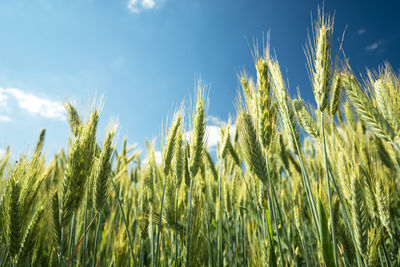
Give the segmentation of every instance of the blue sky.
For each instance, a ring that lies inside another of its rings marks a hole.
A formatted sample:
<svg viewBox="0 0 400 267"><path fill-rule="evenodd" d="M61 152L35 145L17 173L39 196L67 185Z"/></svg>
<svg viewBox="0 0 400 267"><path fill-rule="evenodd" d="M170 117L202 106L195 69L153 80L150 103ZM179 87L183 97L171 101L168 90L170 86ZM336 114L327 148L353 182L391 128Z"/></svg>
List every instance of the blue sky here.
<svg viewBox="0 0 400 267"><path fill-rule="evenodd" d="M110 119L119 121L119 144L125 136L129 143L138 143L142 148L144 140L160 136L168 114L185 99L188 100L193 93L193 87L198 76L210 85L208 114L213 117L209 122L216 126L228 119L229 114L234 115L234 102L239 86L237 75L242 69L254 76L253 61L250 48L254 38L259 39L270 29L271 48L275 50L282 69L289 79L292 94L298 85L302 96L314 104L311 87L307 77L306 60L303 49L311 23L311 11L315 15L321 1L201 0L116 0L112 1L76 0L67 1L51 0L31 1L0 1L0 151L10 145L13 153L31 152L42 127L47 129L45 148L49 155L65 145L70 134L62 106L64 101L73 101L81 113L85 114L94 98L104 96L99 132L101 137ZM399 5L392 1L342 1L325 1L325 10L331 14L335 13L335 43L337 44L347 24L347 29L343 47L355 72L365 72L365 67L375 69L386 60L398 71L400 67L400 38L398 12Z"/></svg>

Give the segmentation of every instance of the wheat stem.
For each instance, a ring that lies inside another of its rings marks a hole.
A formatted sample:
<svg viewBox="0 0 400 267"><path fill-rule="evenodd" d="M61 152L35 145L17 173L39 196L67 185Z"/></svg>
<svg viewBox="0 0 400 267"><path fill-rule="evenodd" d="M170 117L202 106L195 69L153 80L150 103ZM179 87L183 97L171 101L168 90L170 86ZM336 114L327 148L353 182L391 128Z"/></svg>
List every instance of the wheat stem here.
<svg viewBox="0 0 400 267"><path fill-rule="evenodd" d="M324 124L324 116L323 112L321 112L321 116L320 121L321 119L322 140L323 151L325 168L325 174L328 197L328 198L330 213L332 237L333 244L333 248L335 264L337 266L339 266L338 263L337 244L336 239L335 224L333 207L332 202L330 183L329 175L328 170L329 166L328 164L326 146Z"/></svg>
<svg viewBox="0 0 400 267"><path fill-rule="evenodd" d="M128 237L129 244L131 257L135 266L136 266L136 262L133 249L133 245L129 230L128 224L126 219L125 215L120 198L119 199L119 194L115 184L112 177L110 176L111 181L113 186L114 192L115 192L119 207L122 214L124 225L125 223L125 227L126 233Z"/></svg>

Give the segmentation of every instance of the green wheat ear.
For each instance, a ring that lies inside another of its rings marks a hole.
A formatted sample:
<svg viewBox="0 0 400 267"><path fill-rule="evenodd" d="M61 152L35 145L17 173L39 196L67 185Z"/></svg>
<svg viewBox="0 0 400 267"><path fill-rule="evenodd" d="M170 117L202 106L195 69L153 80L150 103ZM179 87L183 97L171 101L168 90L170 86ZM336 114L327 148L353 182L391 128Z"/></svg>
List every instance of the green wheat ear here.
<svg viewBox="0 0 400 267"><path fill-rule="evenodd" d="M184 150L184 156L183 154L184 160L184 179L186 187L189 187L190 185L190 174L189 165L190 149L190 145L187 143L185 143Z"/></svg>
<svg viewBox="0 0 400 267"><path fill-rule="evenodd" d="M393 233L392 228L391 216L389 208L389 198L386 191L384 186L381 180L376 180L375 194L379 219L388 232L391 237Z"/></svg>
<svg viewBox="0 0 400 267"><path fill-rule="evenodd" d="M34 215L31 221L28 226L22 242L21 245L18 255L18 262L22 264L23 263L27 260L32 253L36 247L36 243L39 236L37 233L39 229L39 225L41 217L44 211L41 207Z"/></svg>
<svg viewBox="0 0 400 267"><path fill-rule="evenodd" d="M367 261L369 266L378 266L379 258L379 247L381 244L381 228L374 228L368 232L368 261Z"/></svg>
<svg viewBox="0 0 400 267"><path fill-rule="evenodd" d="M398 93L400 89L400 82L397 76L391 67L386 63L384 67L380 69L377 80L373 76L370 71L369 76L369 81L373 90L375 94L375 99L379 110L382 115L388 122L393 129L397 136L400 136L400 117L399 113L400 109L400 96Z"/></svg>
<svg viewBox="0 0 400 267"><path fill-rule="evenodd" d="M366 204L363 192L363 189L358 179L353 177L351 187L352 196L351 199L351 204L353 220L355 239L359 250L362 257L367 258L367 249L368 231L367 227L368 223Z"/></svg>
<svg viewBox="0 0 400 267"><path fill-rule="evenodd" d="M192 178L196 176L200 166L200 162L202 162L202 158L204 153L205 143L205 130L206 126L204 104L203 99L202 92L199 92L196 104L193 128L190 143L191 152L190 157L190 165L189 169Z"/></svg>
<svg viewBox="0 0 400 267"><path fill-rule="evenodd" d="M256 131L254 126L250 115L246 112L242 110L239 116L240 138L241 140L243 153L247 163L251 170L253 170L257 176L262 182L263 184L267 185L268 181L267 176L268 175L266 162L262 152L261 145L258 140Z"/></svg>
<svg viewBox="0 0 400 267"><path fill-rule="evenodd" d="M9 198L8 215L7 213L8 219L8 245L9 243L8 252L12 259L15 259L19 251L21 245L22 233L22 216L20 212L20 205L19 201L21 188L19 182L15 178L11 178L9 185Z"/></svg>
<svg viewBox="0 0 400 267"><path fill-rule="evenodd" d="M242 73L240 77L240 81L244 97L245 102L251 114L256 115L258 106L255 86L253 81L248 78L246 73Z"/></svg>
<svg viewBox="0 0 400 267"><path fill-rule="evenodd" d="M82 123L77 111L73 105L71 103L67 102L66 101L65 106L67 112L69 125L70 125L72 132L76 138L78 136L80 132L82 127Z"/></svg>
<svg viewBox="0 0 400 267"><path fill-rule="evenodd" d="M182 138L182 133L181 129L178 129L176 135L175 150L174 148L175 154L175 171L176 181L176 185L179 189L179 187L182 181L182 178L184 166L184 152L182 146L183 142Z"/></svg>
<svg viewBox="0 0 400 267"><path fill-rule="evenodd" d="M379 112L375 108L369 100L369 99L361 89L359 84L354 75L348 73L344 73L342 77L345 85L346 91L350 101L354 107L362 121L365 123L376 136L386 141L392 141L393 135L392 129L388 128L384 120Z"/></svg>
<svg viewBox="0 0 400 267"><path fill-rule="evenodd" d="M292 150L295 154L299 154L298 148L298 144L300 144L300 136L292 105L289 102L289 98L285 83L280 69L278 61L270 59L267 60L269 68L272 78L274 86L273 87L274 94L277 101L282 120L283 126L286 132Z"/></svg>
<svg viewBox="0 0 400 267"><path fill-rule="evenodd" d="M205 151L206 162L211 171L212 175L213 175L214 181L218 182L218 174L213 161L209 152L207 151Z"/></svg>
<svg viewBox="0 0 400 267"><path fill-rule="evenodd" d="M42 151L43 147L44 141L46 130L44 129L42 129L40 133L39 137L35 150L34 155L38 155L39 156Z"/></svg>
<svg viewBox="0 0 400 267"><path fill-rule="evenodd" d="M341 92L343 85L341 75L340 73L336 73L333 79L331 87L331 92L330 111L331 115L335 115L338 109L339 105L340 98Z"/></svg>
<svg viewBox="0 0 400 267"><path fill-rule="evenodd" d="M112 143L114 134L114 130L113 130L107 134L105 138L103 146L97 166L95 173L94 190L95 209L100 213L102 209L106 200L108 185L109 176L111 175L111 169L112 165L111 160L113 149Z"/></svg>
<svg viewBox="0 0 400 267"><path fill-rule="evenodd" d="M71 146L68 155L67 166L66 164L63 184L63 188L61 212L61 225L64 227L70 223L73 213L78 210L84 195L84 192L86 181L90 175L94 159L94 155L96 147L96 143L95 143L98 120L99 115L96 110L95 110L82 130Z"/></svg>
<svg viewBox="0 0 400 267"><path fill-rule="evenodd" d="M219 147L219 151L218 155L223 159L226 157L229 152L230 138L231 138L230 133L230 125L228 124L225 128L221 128L220 133L221 131L221 142Z"/></svg>
<svg viewBox="0 0 400 267"><path fill-rule="evenodd" d="M319 129L315 121L315 118L311 116L310 112L310 108L307 109L301 99L296 99L294 100L293 101L293 108L301 126L303 127L306 132L314 138L317 139L319 138Z"/></svg>
<svg viewBox="0 0 400 267"><path fill-rule="evenodd" d="M269 74L267 61L263 59L259 59L256 65L257 75L257 89L258 87L257 100L258 98L257 104L258 110L257 108L258 129L263 147L265 148L269 147L275 133L276 121L277 114L276 107L272 101L272 97L270 93L271 89L271 84Z"/></svg>
<svg viewBox="0 0 400 267"><path fill-rule="evenodd" d="M61 234L62 228L60 222L60 214L58 193L56 192L55 192L52 197L52 203L51 209L52 207L52 219L53 235L54 243L57 253L60 253L61 245L62 247L61 240Z"/></svg>
<svg viewBox="0 0 400 267"><path fill-rule="evenodd" d="M165 175L168 175L170 168L171 163L174 153L175 146L177 133L180 129L181 123L182 118L180 114L177 114L169 130L167 138L165 147L163 151L163 171Z"/></svg>

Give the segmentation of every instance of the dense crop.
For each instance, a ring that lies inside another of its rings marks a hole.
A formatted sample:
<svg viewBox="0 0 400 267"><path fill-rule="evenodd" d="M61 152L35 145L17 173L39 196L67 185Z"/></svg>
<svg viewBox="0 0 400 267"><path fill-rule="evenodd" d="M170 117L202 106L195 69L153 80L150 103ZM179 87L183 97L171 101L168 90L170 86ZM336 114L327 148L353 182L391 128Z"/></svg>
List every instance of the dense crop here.
<svg viewBox="0 0 400 267"><path fill-rule="evenodd" d="M377 73L371 71L359 82L345 58L338 61L332 52L333 21L321 13L307 47L310 78L317 105L315 110L299 97L292 99L278 62L266 48L255 60L257 78L255 82L243 74L240 78L242 92L238 98L236 120L221 129L221 139L214 157L206 148L207 130L206 122L207 114L203 86L198 82L193 110L186 117L182 107L173 116L162 146L162 163L157 165L154 148L148 142L146 163L141 162L140 155L124 141L122 152L115 149L115 127L109 127L103 142L97 143L98 112L94 109L86 122L82 121L74 107L67 103L66 108L72 132L67 151L62 150L47 162L42 150L45 134L43 130L32 156L22 155L17 162L12 162L8 151L0 160L0 266L318 266L400 266L400 183L400 79L386 63Z"/></svg>

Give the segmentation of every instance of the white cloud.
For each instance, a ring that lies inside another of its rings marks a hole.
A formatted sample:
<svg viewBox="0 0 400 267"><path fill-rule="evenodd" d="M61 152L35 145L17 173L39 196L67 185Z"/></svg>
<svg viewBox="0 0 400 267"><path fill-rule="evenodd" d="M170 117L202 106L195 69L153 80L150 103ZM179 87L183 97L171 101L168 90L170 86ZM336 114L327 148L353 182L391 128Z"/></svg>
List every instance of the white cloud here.
<svg viewBox="0 0 400 267"><path fill-rule="evenodd" d="M162 155L161 151L155 151L155 159L157 164L161 164L162 159Z"/></svg>
<svg viewBox="0 0 400 267"><path fill-rule="evenodd" d="M0 157L3 157L6 151L0 148Z"/></svg>
<svg viewBox="0 0 400 267"><path fill-rule="evenodd" d="M207 143L206 145L208 149L215 149L217 145L221 140L221 128L226 127L228 123L227 122L222 120L218 117L209 115L207 118L206 135L207 139ZM235 132L235 125L231 125L230 128L230 135L232 139Z"/></svg>
<svg viewBox="0 0 400 267"><path fill-rule="evenodd" d="M45 118L58 119L65 120L65 110L63 104L60 102L37 96L31 93L23 91L19 89L11 88L0 88L0 105L2 104L7 107L9 97L14 98L17 102L19 108L28 112L34 115L38 115Z"/></svg>
<svg viewBox="0 0 400 267"><path fill-rule="evenodd" d="M207 118L207 123L205 133L206 142L206 146L209 150L213 150L216 149L217 144L221 141L221 128L226 127L227 123L219 118L218 117L209 115ZM188 141L192 132L190 131L185 134L185 139ZM233 135L235 130L234 126L231 125L230 130L231 137Z"/></svg>
<svg viewBox="0 0 400 267"><path fill-rule="evenodd" d="M213 125L210 125L206 127L206 137L207 142L206 147L210 149L211 148L215 148L220 141L221 139L221 127Z"/></svg>
<svg viewBox="0 0 400 267"><path fill-rule="evenodd" d="M0 122L7 122L11 121L11 118L9 116L5 115L0 115Z"/></svg>
<svg viewBox="0 0 400 267"><path fill-rule="evenodd" d="M127 4L127 8L133 13L138 13L143 10L150 10L160 6L162 0L129 0Z"/></svg>
<svg viewBox="0 0 400 267"><path fill-rule="evenodd" d="M370 45L366 47L367 52L368 51L372 51L375 50L379 47L379 43L378 42L374 42L376 43L373 43Z"/></svg>
<svg viewBox="0 0 400 267"><path fill-rule="evenodd" d="M156 4L154 0L143 0L142 3L143 8L150 9L154 8Z"/></svg>
<svg viewBox="0 0 400 267"><path fill-rule="evenodd" d="M385 42L384 40L381 40L377 41L367 46L366 46L365 50L371 52L377 50L377 49L382 47L382 46Z"/></svg>
<svg viewBox="0 0 400 267"><path fill-rule="evenodd" d="M366 33L366 29L364 28L360 28L357 32L358 35L361 35Z"/></svg>
<svg viewBox="0 0 400 267"><path fill-rule="evenodd" d="M1 89L0 91L0 107L4 108L5 106L6 108L7 104L8 96L6 94L2 93Z"/></svg>
<svg viewBox="0 0 400 267"><path fill-rule="evenodd" d="M139 8L140 5L138 0L129 0L128 5L127 3L127 8L133 13L138 13L140 11Z"/></svg>
<svg viewBox="0 0 400 267"><path fill-rule="evenodd" d="M213 125L221 127L225 127L227 123L219 118L219 117L214 116L210 115L207 118L207 124Z"/></svg>
<svg viewBox="0 0 400 267"><path fill-rule="evenodd" d="M155 160L157 165L161 164L162 160L162 155L161 151L156 151L154 152L155 156ZM144 166L147 165L147 164L149 160L149 155L147 155L147 157L142 161L142 165Z"/></svg>

